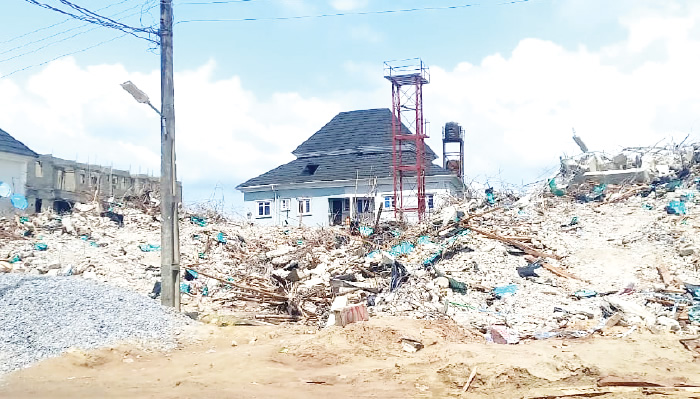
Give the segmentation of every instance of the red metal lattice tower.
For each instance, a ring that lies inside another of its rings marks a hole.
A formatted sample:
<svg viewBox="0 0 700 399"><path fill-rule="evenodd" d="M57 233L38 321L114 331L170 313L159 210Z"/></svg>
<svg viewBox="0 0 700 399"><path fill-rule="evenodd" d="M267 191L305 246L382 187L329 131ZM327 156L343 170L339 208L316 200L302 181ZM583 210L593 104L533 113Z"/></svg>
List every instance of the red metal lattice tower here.
<svg viewBox="0 0 700 399"><path fill-rule="evenodd" d="M392 83L392 128L394 205L394 211L396 219L403 220L406 213L416 212L419 221L423 221L426 213L425 186L426 159L425 154L425 140L427 136L423 114L423 106L422 91L423 85L429 83L429 71L420 58L406 60L388 61L384 63L384 77Z"/></svg>

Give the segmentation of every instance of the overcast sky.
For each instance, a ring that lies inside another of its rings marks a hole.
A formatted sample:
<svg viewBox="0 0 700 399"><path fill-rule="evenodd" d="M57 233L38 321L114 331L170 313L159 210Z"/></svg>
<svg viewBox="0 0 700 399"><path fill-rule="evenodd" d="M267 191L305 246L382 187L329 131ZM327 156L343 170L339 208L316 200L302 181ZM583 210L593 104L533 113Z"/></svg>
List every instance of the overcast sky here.
<svg viewBox="0 0 700 399"><path fill-rule="evenodd" d="M700 122L700 3L665 0L536 0L517 2L486 0L479 2L436 0L255 0L213 4L208 0L175 0L175 69L177 161L187 203L223 195L228 209L240 209L242 195L234 189L237 184L293 159L291 151L341 111L391 106L391 86L382 76L382 61L421 56L431 69L431 82L424 90L424 111L432 136L428 142L437 153L441 152L440 131L445 122L456 121L466 129L466 176L498 186L501 180L517 184L540 179L558 168L558 157L578 153L571 136L572 126L592 150L614 151L626 146L651 145L661 140L697 140ZM131 79L159 105L159 55L149 42L106 28L87 24L19 0L4 1L0 22L0 127L39 153L157 174L159 169L159 118L151 109L135 102L118 84ZM80 5L137 27L158 23L158 0L73 0ZM283 20L272 18L340 13L347 15ZM375 11L449 7L458 8L379 13ZM243 21L182 22L201 19L256 19ZM41 0L57 7L59 0Z"/></svg>

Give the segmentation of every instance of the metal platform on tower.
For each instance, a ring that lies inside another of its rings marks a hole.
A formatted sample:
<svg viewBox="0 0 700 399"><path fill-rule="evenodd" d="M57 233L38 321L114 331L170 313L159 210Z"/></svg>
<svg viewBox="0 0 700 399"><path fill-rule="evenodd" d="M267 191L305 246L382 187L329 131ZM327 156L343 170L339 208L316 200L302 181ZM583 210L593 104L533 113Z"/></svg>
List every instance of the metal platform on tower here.
<svg viewBox="0 0 700 399"><path fill-rule="evenodd" d="M425 190L425 175L427 164L425 153L425 140L427 136L423 110L422 88L424 84L428 84L430 80L429 70L420 58L390 61L384 62L384 77L392 83L392 140L393 150L392 154L393 168L394 198L394 211L396 219L403 220L406 213L415 212L419 221L424 220L426 211Z"/></svg>

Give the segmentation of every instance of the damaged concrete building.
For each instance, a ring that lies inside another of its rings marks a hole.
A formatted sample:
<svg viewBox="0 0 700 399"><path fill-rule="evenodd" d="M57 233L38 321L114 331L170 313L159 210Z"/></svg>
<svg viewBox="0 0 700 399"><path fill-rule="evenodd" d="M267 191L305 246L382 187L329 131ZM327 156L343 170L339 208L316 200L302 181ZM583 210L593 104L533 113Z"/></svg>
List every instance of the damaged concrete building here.
<svg viewBox="0 0 700 399"><path fill-rule="evenodd" d="M75 202L91 202L97 199L106 199L112 197L118 202L127 197L134 196L153 195L159 193L159 178L141 174L132 174L128 171L115 169L108 167L66 160L49 155L39 155L28 172L26 194L30 211L39 212L46 209L53 209L58 212L67 211Z"/></svg>

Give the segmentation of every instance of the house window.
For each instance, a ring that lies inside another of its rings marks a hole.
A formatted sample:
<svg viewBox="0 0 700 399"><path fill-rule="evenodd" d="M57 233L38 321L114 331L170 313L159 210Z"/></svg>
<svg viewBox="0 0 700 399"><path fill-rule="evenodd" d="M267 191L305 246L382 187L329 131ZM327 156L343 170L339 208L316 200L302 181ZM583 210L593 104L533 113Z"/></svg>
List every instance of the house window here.
<svg viewBox="0 0 700 399"><path fill-rule="evenodd" d="M98 179L97 176L92 176L91 179L91 184L94 186L98 185L97 184Z"/></svg>
<svg viewBox="0 0 700 399"><path fill-rule="evenodd" d="M35 176L41 178L39 177L43 177L43 173L42 164L40 161L36 161L38 162L35 162Z"/></svg>
<svg viewBox="0 0 700 399"><path fill-rule="evenodd" d="M433 209L434 207L434 198L433 194L426 194L425 197L428 210L429 209Z"/></svg>
<svg viewBox="0 0 700 399"><path fill-rule="evenodd" d="M366 213L371 211L371 200L366 198L359 198L355 201L357 201L357 212L360 213Z"/></svg>
<svg viewBox="0 0 700 399"><path fill-rule="evenodd" d="M86 177L84 173L81 173L80 176L80 184L85 184L86 180Z"/></svg>
<svg viewBox="0 0 700 399"><path fill-rule="evenodd" d="M299 214L309 214L311 213L310 206L310 199L300 199L298 200L299 208Z"/></svg>
<svg viewBox="0 0 700 399"><path fill-rule="evenodd" d="M287 198L285 198L280 200L280 210L283 211L290 211L291 209L291 199Z"/></svg>
<svg viewBox="0 0 700 399"><path fill-rule="evenodd" d="M395 200L394 196L385 196L384 199L384 208L387 209L393 209L395 206Z"/></svg>
<svg viewBox="0 0 700 399"><path fill-rule="evenodd" d="M269 201L259 201L257 202L258 206L258 212L257 214L259 218L270 217L271 213L271 202Z"/></svg>

